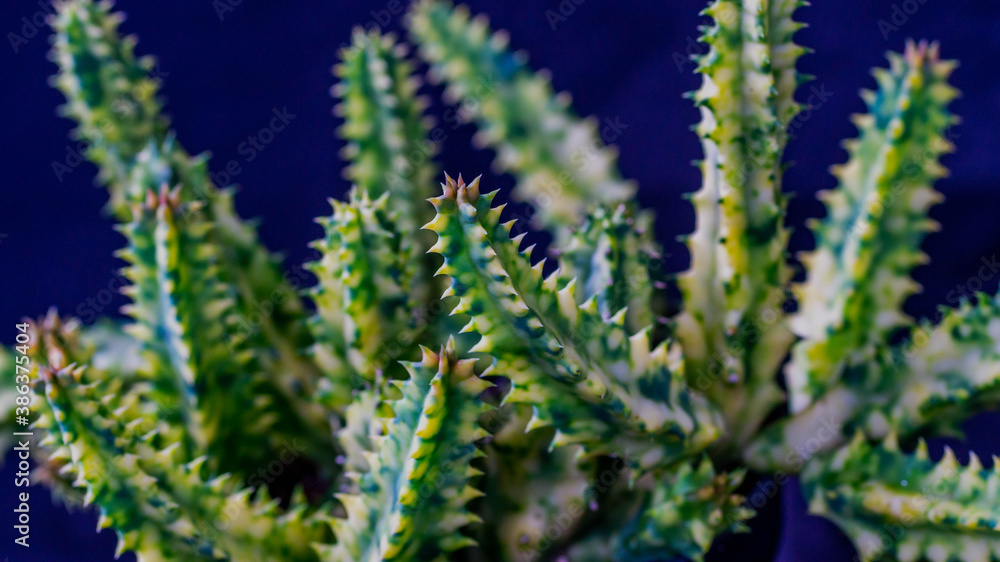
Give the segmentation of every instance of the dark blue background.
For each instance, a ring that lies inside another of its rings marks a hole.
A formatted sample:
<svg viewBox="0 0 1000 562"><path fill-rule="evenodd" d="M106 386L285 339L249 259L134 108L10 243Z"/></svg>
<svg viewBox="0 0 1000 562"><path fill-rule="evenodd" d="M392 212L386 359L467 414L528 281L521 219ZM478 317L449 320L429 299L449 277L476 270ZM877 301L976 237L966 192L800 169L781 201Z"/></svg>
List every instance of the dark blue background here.
<svg viewBox="0 0 1000 562"><path fill-rule="evenodd" d="M286 253L290 264L302 262L319 229L311 219L329 211L325 199L346 192L328 89L338 47L348 41L351 27L373 21L372 10L383 10L389 1L242 2L220 20L211 0L186 0L167 3L120 0L118 6L130 16L123 29L140 36L139 54L158 54L167 104L182 143L192 152L212 150L216 171L232 158L241 162L239 209L245 217L262 217L261 237L272 248ZM816 50L799 65L834 95L805 121L787 155L796 164L787 172L786 188L797 193L791 211L796 249L811 244L802 221L822 213L811 194L835 185L826 168L847 158L839 143L856 133L847 116L863 109L856 90L874 85L867 69L883 63L886 49L901 50L905 37L940 39L944 56L962 60L953 82L965 93L952 107L965 121L957 130L958 153L944 158L953 175L938 185L948 200L931 213L944 227L924 244L933 261L915 274L926 290L907 304L913 314L930 316L951 289L974 276L982 258L994 256L1000 242L997 131L1000 126L1000 4L990 0L823 1L798 13L811 27L798 34L799 42ZM488 11L495 27L509 29L514 47L528 49L534 67L551 69L557 89L572 91L578 113L621 120L629 126L618 140L623 174L640 182L640 202L659 211L658 229L675 271L686 267L687 253L674 237L693 230L693 214L680 195L699 186L699 174L691 164L701 149L690 129L699 116L681 95L699 85L691 64L676 64L696 39L702 0L579 0L575 12L553 29L544 11L558 8L558 0L471 1L474 11ZM68 314L109 286L119 263L110 256L124 242L101 212L106 192L93 186L94 168L86 163L57 181L51 163L65 161L71 123L54 114L62 96L45 83L56 67L46 59L47 31L43 30L14 52L5 40L0 46L3 74L0 98L0 241L0 339L9 344L18 318L42 314L50 304ZM720 560L850 560L854 553L842 535L825 521L805 515L803 499L790 484L757 521L758 535L726 542L713 554ZM9 456L0 476L0 552L14 560L111 560L115 539L110 532L94 535L94 514L66 516L40 488L33 491L31 557L11 545L12 473ZM450 135L441 161L449 172L473 175L489 171L490 153L469 148L469 127ZM297 117L255 160L246 163L237 146L266 124L273 108L285 107ZM0 32L17 32L39 9L34 0L0 4ZM1000 451L1000 442L986 438L999 419L987 414L971 424L970 445L985 458ZM881 33L878 20L890 21L894 6L918 9L896 30ZM487 173L488 185L509 189L511 179ZM117 295L103 312L113 314L125 300ZM387 27L398 30L398 16ZM996 278L984 287L996 290Z"/></svg>

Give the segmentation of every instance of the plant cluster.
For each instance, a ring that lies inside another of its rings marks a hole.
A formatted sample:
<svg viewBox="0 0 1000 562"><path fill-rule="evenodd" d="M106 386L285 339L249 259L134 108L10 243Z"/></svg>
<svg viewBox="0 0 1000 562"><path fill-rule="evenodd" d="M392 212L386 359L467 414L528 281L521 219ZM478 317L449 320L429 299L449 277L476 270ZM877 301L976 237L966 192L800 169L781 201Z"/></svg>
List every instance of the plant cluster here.
<svg viewBox="0 0 1000 562"><path fill-rule="evenodd" d="M935 464L920 439L957 428L972 412L996 406L1000 392L1000 300L985 295L944 313L940 325L919 324L902 312L904 300L918 289L909 272L926 259L919 245L936 224L927 215L948 143L951 62L940 60L937 45L911 43L874 74L878 88L862 92L868 111L854 119L860 136L847 142L849 161L833 169L840 186L822 195L828 214L813 227L817 248L803 257L805 280L794 282L782 176L787 127L799 113L797 59L807 50L793 42L801 0L715 0L707 9L697 70L704 81L690 97L700 110L703 185L691 198L698 226L686 240L692 266L675 279L663 279L651 215L634 204L635 186L617 172L614 151L600 143L595 123L574 116L568 101L484 20L441 0L416 0L406 25L429 76L478 128L476 142L495 151L498 169L517 178L512 197L536 209L532 222L516 221L481 180L447 176L439 189L427 109L408 47L390 35L358 31L335 71L350 194L322 219L312 288L299 287L233 210L233 190L213 185L206 157L185 153L162 112L151 58L137 58L108 1L68 0L53 18L56 85L110 196L109 208L123 233L128 322L87 325L52 314L31 323L35 424L46 435L37 473L61 496L98 506L101 526L116 529L120 547L144 560L633 560L700 559L720 533L742 530L754 511L737 492L748 470L800 475L812 511L832 519L853 539L863 560L1000 560L1000 474L973 457L963 468L950 452ZM546 252L522 243L529 229L548 229L554 241ZM672 282L684 300L679 313L666 313ZM14 404L4 401L5 420L13 421ZM11 356L3 355L3 373L12 373Z"/></svg>

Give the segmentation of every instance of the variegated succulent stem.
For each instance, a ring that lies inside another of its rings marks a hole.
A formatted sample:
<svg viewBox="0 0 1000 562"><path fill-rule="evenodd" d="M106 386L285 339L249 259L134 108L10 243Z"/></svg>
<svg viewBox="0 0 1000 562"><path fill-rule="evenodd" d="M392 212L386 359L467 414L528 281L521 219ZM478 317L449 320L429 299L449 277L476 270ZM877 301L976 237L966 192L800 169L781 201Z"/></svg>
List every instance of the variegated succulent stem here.
<svg viewBox="0 0 1000 562"><path fill-rule="evenodd" d="M751 467L760 470L797 472L811 456L836 449L856 430L862 430L870 439L884 439L890 432L907 439L922 434L961 434L961 424L976 412L996 408L1000 403L1000 360L995 343L1000 333L1000 299L979 294L974 302L964 302L957 308L943 311L942 321L935 326L925 322L913 329L907 343L896 350L894 358L870 364L862 379L881 382L878 388L861 389L845 380L840 382L807 408L765 430L745 452L744 459Z"/></svg>
<svg viewBox="0 0 1000 562"><path fill-rule="evenodd" d="M488 499L482 516L484 520L481 545L486 552L499 551L488 560L512 560L539 559L557 552L596 515L596 502L615 484L624 484L625 468L621 466L598 488L592 484L599 473L599 462L580 462L580 447L550 447L552 440L552 428L527 431L532 415L532 407L522 404L509 404L496 411L507 421L500 428L493 428L494 433L486 448L486 466L482 489ZM561 536L553 539L549 530L555 528L561 530Z"/></svg>
<svg viewBox="0 0 1000 562"><path fill-rule="evenodd" d="M791 38L800 25L791 18L800 2L753 0L716 0L705 12L714 19L701 38L710 51L697 59L704 84L692 95L703 116L697 128L704 149L702 188L692 198L696 213L697 229L688 239L692 268L678 279L685 298L685 311L677 318L678 334L684 346L687 380L721 406L730 423L729 447L741 445L783 397L772 376L792 341L784 320L785 286L791 276L784 257L789 233L784 225L785 197L781 191L781 156L786 138L786 128L799 110L793 94L799 82L794 63L803 51Z"/></svg>
<svg viewBox="0 0 1000 562"><path fill-rule="evenodd" d="M862 92L870 112L854 118L861 137L846 143L851 158L833 171L840 181L837 189L822 194L827 204L827 217L814 227L817 249L802 259L809 269L806 281L795 289L800 304L791 326L801 340L795 346L786 373L793 413L801 411L854 369L879 360L877 347L889 344L892 333L913 323L901 310L904 300L920 288L909 276L910 270L928 259L919 247L925 235L938 227L926 211L941 198L931 185L947 171L937 163L940 155L953 149L944 132L955 120L945 107L958 94L946 81L955 64L939 60L937 45L908 43L904 55L889 54L890 68L874 71L879 90ZM850 382L867 390L882 385L878 377L856 380Z"/></svg>
<svg viewBox="0 0 1000 562"><path fill-rule="evenodd" d="M324 527L319 521L305 522L303 508L284 514L262 491L254 501L250 487L237 491L240 482L229 476L211 477L205 469L205 456L186 463L176 443L158 433L165 423L136 392L123 393L120 382L114 379L81 384L81 368L40 369L40 382L51 409L39 424L59 438L47 442L56 457L67 458L77 479L74 484L85 489L85 503L95 503L101 510L99 528L114 527L119 535L118 553L133 549L141 561L178 560L315 560L311 542L324 539Z"/></svg>
<svg viewBox="0 0 1000 562"><path fill-rule="evenodd" d="M260 396L268 391L254 376L261 368L245 341L226 341L227 332L236 320L236 300L231 287L219 281L220 250L210 242L213 225L204 218L200 210L182 205L178 190L168 191L165 185L159 192L149 191L146 201L131 212L135 220L121 228L130 245L118 255L131 264L123 271L132 284L124 290L133 302L124 309L136 321L129 326L131 335L145 344L145 362L143 366L163 416L183 424L189 445L183 449L189 459L208 451L220 471L237 471L260 463L237 454L240 441L247 440L245 453L260 455L268 450L255 443L274 430L278 410L273 402L277 397Z"/></svg>
<svg viewBox="0 0 1000 562"><path fill-rule="evenodd" d="M633 183L622 180L616 168L616 152L601 141L595 121L576 118L569 108L570 99L567 94L554 95L549 77L529 71L523 53L510 53L506 33L492 33L484 16L471 18L465 6L451 7L450 2L439 0L421 0L413 5L410 15L410 31L421 55L432 67L431 77L446 82L446 97L459 105L458 117L476 122L480 129L475 141L497 151L497 167L514 174L518 181L513 195L534 205L538 225L550 229L558 241L564 241L583 216L593 208L602 205L611 208L631 199L636 189Z"/></svg>
<svg viewBox="0 0 1000 562"><path fill-rule="evenodd" d="M407 58L408 45L396 42L393 36L355 29L351 47L341 53L342 61L333 71L340 80L333 90L341 102L334 111L345 119L339 132L348 142L344 155L349 163L344 172L348 180L375 200L388 192L402 230L407 232L418 228L433 216L433 209L425 200L434 195L433 186L437 173L433 158L440 147L427 138L432 118L424 114L428 101L417 95L419 83ZM407 238L407 247L413 244L412 237Z"/></svg>
<svg viewBox="0 0 1000 562"><path fill-rule="evenodd" d="M443 195L431 200L439 214L426 227L440 236L432 250L445 258L439 273L451 277L451 284L444 297L459 297L452 314L465 314L471 319L462 331L479 333L480 339L471 351L492 354L496 374L510 378L514 386L505 400L532 406L535 414L530 427L553 426L557 429L554 444L580 443L588 454L626 453L632 466L641 472L700 451L718 436L718 414L698 395L688 390L677 372L677 356L671 357L666 343L651 351L648 330L631 335L626 332L624 309L607 323L598 309L596 295L581 306L577 302L577 280L567 279L561 269L543 277L544 261L532 266L530 258L532 248L519 252L521 236L510 237L515 221L501 222L503 206L491 207L496 192L481 193L478 179L469 184L447 177Z"/></svg>
<svg viewBox="0 0 1000 562"><path fill-rule="evenodd" d="M314 352L317 362L325 372L329 388L324 387L330 403L342 408L353 399L352 389L359 388L366 382L385 378L401 355L405 357L416 344L416 337L406 334L409 328L407 306L410 296L405 289L404 271L413 264L402 246L404 237L395 215L388 212L389 192L385 193L375 201L356 189L351 192L348 202L332 201L334 212L331 217L318 220L326 230L326 237L313 244L324 257L308 266L317 275L318 283L311 293L318 310L312 324L315 340ZM393 347L399 348L397 356L389 355Z"/></svg>
<svg viewBox="0 0 1000 562"><path fill-rule="evenodd" d="M340 80L333 91L342 102L334 109L345 121L339 132L348 142L343 154L350 164L345 169L345 177L375 200L388 193L391 201L388 205L402 235L401 248L410 258L401 262L404 282L410 297L411 311L426 307L428 300L437 298L432 284L425 281L433 271L426 250L434 238L418 229L433 217L433 208L425 201L434 195L434 182L438 173L433 158L439 152L441 139L431 140L429 134L432 118L426 114L427 100L417 94L420 84L407 57L409 47L391 36L355 29L351 47L342 52L342 62L333 70Z"/></svg>
<svg viewBox="0 0 1000 562"><path fill-rule="evenodd" d="M150 190L159 190L162 185L180 186L180 198L185 202L202 201L206 220L215 224L211 237L220 250L218 276L234 288L239 322L229 327L226 338L239 338L250 335L255 349L270 348L276 351L276 360L263 353L259 359L275 365L266 371L294 408L285 414L301 418L300 422L318 435L328 425L323 411L308 401L317 369L298 353L310 340L303 324L304 310L292 285L284 279L279 262L258 243L254 227L238 219L233 208L231 192L217 189L209 179L206 156L190 157L174 139L156 96L162 79L153 59L134 57L135 38L121 38L117 29L124 16L112 11L110 2L76 0L59 4L52 23L56 32L53 56L60 69L52 82L68 98L62 112L79 123L74 135L87 145L86 156L98 165L101 181L107 186L110 196L109 208L123 223L137 219L131 213Z"/></svg>
<svg viewBox="0 0 1000 562"><path fill-rule="evenodd" d="M858 423L857 416L871 405L867 398L859 395L855 389L838 386L827 391L822 398L794 416L784 419L768 427L753 438L742 454L742 460L753 469L768 473L781 472L787 474L799 473L814 456L836 449L848 439L848 431Z"/></svg>
<svg viewBox="0 0 1000 562"><path fill-rule="evenodd" d="M424 348L422 360L405 365L410 374L410 380L393 382L399 397L388 401L392 418L387 420L372 420L368 440L375 448L362 454L367 471L350 475L356 490L337 496L346 509L347 517L332 522L338 544L322 548L323 559L332 561L444 560L447 553L476 543L460 530L478 521L478 517L467 510L466 503L482 494L469 484L469 479L480 474L469 462L482 455L475 442L488 434L478 424L478 418L488 409L478 396L492 385L477 376L474 370L475 359L457 360L454 341L450 341L438 354ZM344 429L357 435L360 428L351 426Z"/></svg>
<svg viewBox="0 0 1000 562"><path fill-rule="evenodd" d="M635 211L624 203L613 209L595 208L582 225L573 231L564 247L556 251L566 275L577 278L579 286L577 297L580 305L596 296L598 308L603 316L610 318L626 307L626 324L630 332L641 331L653 324L655 312L652 305L654 293L653 273L663 273L651 215Z"/></svg>
<svg viewBox="0 0 1000 562"><path fill-rule="evenodd" d="M810 512L833 519L855 543L861 559L866 562L887 559L907 561L924 560L960 560L990 562L1000 559L1000 469L995 456L993 469L986 470L973 452L966 466L960 465L952 451L946 448L943 459L936 463L929 458L926 444L921 440L914 454L910 455L901 451L892 435L882 444L872 445L859 433L852 442L810 466L802 478Z"/></svg>

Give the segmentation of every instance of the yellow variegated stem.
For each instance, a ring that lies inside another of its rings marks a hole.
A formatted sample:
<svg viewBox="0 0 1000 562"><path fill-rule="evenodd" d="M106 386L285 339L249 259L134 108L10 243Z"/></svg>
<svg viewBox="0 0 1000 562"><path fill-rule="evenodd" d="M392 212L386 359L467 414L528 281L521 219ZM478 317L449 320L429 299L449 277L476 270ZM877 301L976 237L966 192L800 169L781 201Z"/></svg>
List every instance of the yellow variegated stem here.
<svg viewBox="0 0 1000 562"><path fill-rule="evenodd" d="M270 451L260 441L270 442L277 415L273 395L253 377L261 368L242 341L227 341L226 336L235 319L235 299L230 286L220 283L218 271L218 249L209 242L212 226L197 209L182 205L177 191L169 192L164 187L158 194L150 190L146 202L132 211L137 220L121 228L130 245L118 254L131 264L123 271L133 284L124 290L133 301L125 310L136 322L127 326L132 336L143 344L145 359L143 370L153 386L153 396L166 419L180 422L186 428L184 451L188 460L206 452L212 452L213 469L240 472L252 466Z"/></svg>
<svg viewBox="0 0 1000 562"><path fill-rule="evenodd" d="M112 11L110 2L75 0L59 3L51 24L56 32L52 56L60 69L52 82L68 99L61 110L80 125L73 134L87 145L86 156L98 165L101 180L110 193L110 209L123 223L136 219L131 213L149 190L158 190L162 184L181 185L180 196L184 202L203 202L206 219L216 225L210 237L220 250L219 277L234 287L239 320L227 329L227 338L250 337L271 384L282 390L282 400L290 404L283 414L292 423L307 426L309 433L320 434L328 426L324 412L309 401L317 372L315 366L299 356L299 350L310 342L303 322L304 310L292 284L284 278L278 260L259 244L254 226L241 221L233 209L231 191L216 189L209 177L206 155L190 157L175 140L156 96L163 77L152 58L137 59L134 54L135 38L121 38L117 29L124 16Z"/></svg>
<svg viewBox="0 0 1000 562"><path fill-rule="evenodd" d="M878 397L861 396L856 390L841 384L830 389L818 400L802 411L771 425L755 436L742 452L742 460L750 467L761 472L771 472L798 473L813 456L836 449L846 441L850 433L844 434L858 423L857 416L869 410Z"/></svg>
<svg viewBox="0 0 1000 562"><path fill-rule="evenodd" d="M792 320L793 331L802 339L795 345L786 374L793 412L801 411L844 376L865 389L876 389L883 383L879 376L858 380L849 373L877 359L877 348L888 344L894 331L912 322L900 309L906 298L920 287L908 276L911 269L927 260L919 247L926 233L936 228L936 223L927 217L927 210L941 198L931 184L947 172L937 163L940 155L953 149L942 133L955 121L945 107L958 93L945 82L955 64L939 60L937 46L909 43L903 55L889 54L890 68L874 72L879 90L862 92L870 112L855 118L861 137L846 144L851 159L833 171L839 180L838 189L824 193L828 216L814 228L818 247L802 260L808 267L807 280L796 288L800 308Z"/></svg>
<svg viewBox="0 0 1000 562"><path fill-rule="evenodd" d="M940 462L930 461L925 443L921 440L913 455L900 451L893 434L882 444L872 445L859 433L854 440L835 452L815 460L801 476L811 512L831 519L852 539L863 562L888 559L904 561L931 560L960 560L990 562L1000 559L1000 468L984 469L975 453L971 453L968 466L960 465L952 451L947 448Z"/></svg>
<svg viewBox="0 0 1000 562"><path fill-rule="evenodd" d="M795 43L794 38L795 33L806 26L793 18L796 9L809 5L805 0L765 0L765 34L774 91L772 95L771 105L773 113L781 128L778 139L779 146L783 148L787 143L789 126L802 109L802 105L795 101L794 95L798 87L812 77L797 72L796 65L799 58L809 50ZM773 181L780 186L781 178L780 157Z"/></svg>
<svg viewBox="0 0 1000 562"><path fill-rule="evenodd" d="M784 321L785 286L791 274L784 260L789 231L784 227L785 199L780 187L781 154L786 138L784 127L799 109L792 98L798 81L794 66L801 49L791 41L798 24L790 18L797 3L756 0L716 0L705 12L714 19L701 38L710 51L697 59L704 84L692 95L703 116L697 128L704 149L702 189L692 196L698 226L688 240L692 268L679 278L686 309L677 319L678 333L684 347L687 380L721 406L731 429L725 447L740 447L783 397L773 376L792 340Z"/></svg>
<svg viewBox="0 0 1000 562"><path fill-rule="evenodd" d="M354 185L375 199L388 192L390 199L389 208L399 214L398 221L403 232L414 231L432 217L433 210L425 200L432 196L434 178L437 173L432 159L439 147L427 138L431 118L424 115L428 101L416 95L419 84L412 74L412 66L406 58L406 46L376 32L366 33L359 28L354 31L352 46L341 53L342 61L334 70L340 81L334 91L341 101L336 110L346 121L338 132L349 142L344 155L349 162L344 174ZM414 241L412 236L403 243L409 248Z"/></svg>
<svg viewBox="0 0 1000 562"><path fill-rule="evenodd" d="M696 394L689 391L676 371L678 361L670 358L666 342L651 352L647 330L630 335L625 331L625 309L608 321L599 313L596 296L580 306L576 300L577 280L564 278L559 270L544 278L544 262L531 266L530 248L519 254L520 237L510 238L514 221L503 223L499 220L504 206L490 208L495 193L480 194L478 179L470 184L447 178L442 196L432 199L439 215L425 227L437 233L440 238L431 251L442 254L446 261L438 272L452 277L446 295L460 298L452 313L471 316L464 330L482 336L472 351L492 354L498 374L510 378L514 386L505 400L532 405L536 412L531 427L551 425L557 428L556 444L581 443L590 455L627 451L631 463L646 469L698 451L718 437L718 415Z"/></svg>
<svg viewBox="0 0 1000 562"><path fill-rule="evenodd" d="M139 392L124 392L118 379L107 379L85 384L80 381L81 369L40 367L40 383L51 409L39 424L59 439L47 441L55 456L67 458L77 479L74 484L86 490L85 501L100 508L100 527L114 527L119 535L118 553L134 550L141 561L178 560L312 560L316 559L310 543L326 539L321 521L305 522L303 506L282 514L275 501L268 500L264 491L251 501L252 488L238 490L239 482L231 476L211 478L204 466L204 456L188 463L178 454L179 444L161 433L167 426L153 406L139 398Z"/></svg>
<svg viewBox="0 0 1000 562"><path fill-rule="evenodd" d="M979 411L993 409L1000 405L1000 357L996 345L1000 327L1000 300L979 293L975 302L963 302L958 308L944 311L940 324L933 326L926 322L914 328L906 344L893 351L893 358L871 362L858 378L880 381L880 387L863 390L845 380L840 382L807 408L773 425L759 435L745 452L744 459L753 468L764 471L782 470L797 472L811 456L838 448L856 428L863 430L869 438L882 439L891 431L907 439L919 434L959 434L961 423Z"/></svg>
<svg viewBox="0 0 1000 562"><path fill-rule="evenodd" d="M616 152L601 142L595 121L578 119L571 113L568 95L554 95L548 77L530 72L522 53L509 53L507 36L502 33L492 33L484 17L471 18L465 5L452 8L448 1L422 0L413 5L410 15L410 32L421 56L432 65L431 77L446 82L446 97L460 105L459 118L475 121L480 129L475 141L497 150L497 166L516 175L518 181L514 196L533 205L540 225L551 230L558 241L564 241L592 206L603 205L611 207L631 199L636 186L621 179L616 167Z"/></svg>
<svg viewBox="0 0 1000 562"><path fill-rule="evenodd" d="M391 419L375 421L375 425L385 427L369 436L374 449L365 453L367 472L349 474L355 491L337 495L347 511L347 518L332 521L337 544L321 548L322 559L334 561L436 560L455 550L476 544L460 530L478 521L478 517L467 510L466 503L482 493L469 484L469 479L480 474L469 462L482 455L475 442L488 434L478 425L478 419L488 408L478 396L491 385L474 373L475 359L457 360L454 341L450 340L447 347L438 354L425 349L421 361L405 364L411 378L393 383L399 397L387 400L391 410Z"/></svg>
<svg viewBox="0 0 1000 562"><path fill-rule="evenodd" d="M312 294L317 306L317 313L313 320L316 343L314 352L336 394L331 396L333 403L343 405L351 400L350 387L357 387L361 381L351 381L354 375L371 382L385 373L405 351L416 350L413 336L402 337L408 328L407 302L409 296L403 286L403 271L407 266L407 256L402 247L403 234L393 215L388 212L389 193L385 193L373 202L365 192L354 189L346 203L331 201L335 211L331 217L318 220L326 229L326 237L313 244L324 256L309 266L319 281Z"/></svg>

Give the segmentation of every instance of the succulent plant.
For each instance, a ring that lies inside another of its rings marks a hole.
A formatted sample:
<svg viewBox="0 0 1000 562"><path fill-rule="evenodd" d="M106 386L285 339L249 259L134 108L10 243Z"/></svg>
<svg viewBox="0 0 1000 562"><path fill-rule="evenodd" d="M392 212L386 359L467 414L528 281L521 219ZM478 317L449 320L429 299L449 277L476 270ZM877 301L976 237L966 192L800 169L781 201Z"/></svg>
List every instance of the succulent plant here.
<svg viewBox="0 0 1000 562"><path fill-rule="evenodd" d="M738 493L749 470L799 475L812 510L833 520L854 540L863 560L1000 560L998 469L986 470L975 456L963 468L949 451L939 463L929 460L922 437L953 431L975 411L996 407L1000 393L1000 300L984 295L944 313L940 325L919 324L902 312L902 302L917 289L909 270L925 261L920 242L936 226L926 213L941 197L932 186L945 172L937 160L950 149L951 63L940 59L937 45L911 43L874 74L878 89L862 92L869 112L855 118L860 137L847 142L849 160L834 170L840 186L823 194L828 215L813 226L817 249L801 258L807 274L796 282L788 245L782 154L798 111L796 60L807 50L793 42L801 0L713 1L701 39L708 52L695 58L703 86L690 95L701 113L702 187L691 196L698 227L687 239L692 267L674 280L662 278L652 216L633 202L637 187L618 173L613 149L600 143L594 122L576 117L561 94L481 18L441 0L417 0L406 25L432 80L445 83L445 97L480 128L476 141L495 150L497 167L517 179L511 197L534 208L533 221L515 220L480 178L439 177L427 108L408 46L392 36L358 30L335 70L351 193L323 219L308 289L258 242L254 227L233 212L232 190L212 184L206 157L186 154L161 111L152 59L134 56L134 38L118 36L121 17L107 1L67 0L52 19L57 86L110 196L109 207L126 239L127 322L90 325L52 313L24 326L33 346L0 354L4 374L29 358L35 428L45 436L36 474L63 496L98 506L100 519L139 560L700 560L720 533L744 530L754 510ZM552 233L551 248L525 247L524 236L535 227ZM13 424L18 403L8 394L0 398L5 426ZM287 467L297 462L316 467L311 485ZM671 282L681 290L681 312L670 314Z"/></svg>

